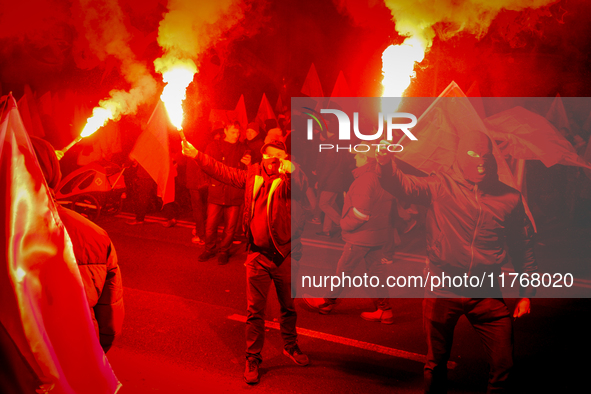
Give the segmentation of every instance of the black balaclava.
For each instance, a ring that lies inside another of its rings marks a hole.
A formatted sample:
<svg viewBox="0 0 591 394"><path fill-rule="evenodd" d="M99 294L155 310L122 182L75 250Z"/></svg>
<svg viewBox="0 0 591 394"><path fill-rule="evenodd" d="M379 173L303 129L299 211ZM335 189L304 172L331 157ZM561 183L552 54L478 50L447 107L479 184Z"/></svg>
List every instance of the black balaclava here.
<svg viewBox="0 0 591 394"><path fill-rule="evenodd" d="M271 158L267 159L263 159L261 163L264 169L268 176L273 176L278 174L281 162L280 159L276 158Z"/></svg>
<svg viewBox="0 0 591 394"><path fill-rule="evenodd" d="M487 179L496 178L497 167L495 158L493 154L492 143L489 137L485 134L479 131L474 131L464 134L459 140L456 159L458 166L464 178L471 183L477 184Z"/></svg>

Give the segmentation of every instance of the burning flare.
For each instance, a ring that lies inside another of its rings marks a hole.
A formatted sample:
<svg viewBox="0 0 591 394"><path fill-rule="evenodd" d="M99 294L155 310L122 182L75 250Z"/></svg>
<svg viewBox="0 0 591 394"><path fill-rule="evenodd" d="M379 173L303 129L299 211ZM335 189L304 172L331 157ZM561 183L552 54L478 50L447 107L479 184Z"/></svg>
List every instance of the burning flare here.
<svg viewBox="0 0 591 394"><path fill-rule="evenodd" d="M84 138L90 136L100 128L105 125L108 120L113 119L113 114L112 110L106 108L98 107L93 108L93 116L87 119L87 122L80 135L80 137Z"/></svg>
<svg viewBox="0 0 591 394"><path fill-rule="evenodd" d="M408 37L401 45L392 45L385 49L382 55L383 91L382 97L402 97L405 91L411 83L411 79L415 77L415 73L414 69L415 63L419 63L424 59L426 48L422 40L412 37Z"/></svg>
<svg viewBox="0 0 591 394"><path fill-rule="evenodd" d="M93 115L87 119L87 122L80 135L66 147L59 151L58 158L60 160L66 152L79 142L84 138L90 136L100 128L105 125L107 121L115 118L116 103L113 101L105 100L100 103L101 107L95 107L93 110ZM108 106L114 107L112 108L104 108Z"/></svg>
<svg viewBox="0 0 591 394"><path fill-rule="evenodd" d="M197 71L195 64L191 61L183 64L174 66L163 73L163 81L167 83L160 97L164 104L171 122L179 131L182 130L182 125L184 116L183 111L182 104L186 97L186 90L188 86L192 81L194 76Z"/></svg>

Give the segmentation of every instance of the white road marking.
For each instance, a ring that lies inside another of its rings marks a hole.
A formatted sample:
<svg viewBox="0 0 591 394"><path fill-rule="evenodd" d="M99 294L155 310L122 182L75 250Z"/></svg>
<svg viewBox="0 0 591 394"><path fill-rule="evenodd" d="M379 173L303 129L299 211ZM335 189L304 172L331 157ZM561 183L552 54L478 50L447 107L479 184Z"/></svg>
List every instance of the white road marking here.
<svg viewBox="0 0 591 394"><path fill-rule="evenodd" d="M323 340L335 343L375 352L399 358L402 358L422 363L425 363L426 359L425 355L405 351L370 343L348 338L297 327L297 334L300 335ZM235 314L229 315L228 319L244 323L246 322L246 316ZM280 325L276 322L265 321L265 327L280 330ZM448 368L453 369L458 365L454 362L448 360Z"/></svg>

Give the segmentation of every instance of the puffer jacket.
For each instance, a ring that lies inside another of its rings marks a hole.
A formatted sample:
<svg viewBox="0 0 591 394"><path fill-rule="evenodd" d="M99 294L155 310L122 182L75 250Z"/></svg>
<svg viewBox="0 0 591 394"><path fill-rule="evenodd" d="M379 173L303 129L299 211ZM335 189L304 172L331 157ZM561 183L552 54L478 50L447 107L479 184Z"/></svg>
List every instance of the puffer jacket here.
<svg viewBox="0 0 591 394"><path fill-rule="evenodd" d="M291 254L292 259L299 260L301 256L301 235L305 222L303 212L307 202L306 193L308 183L306 175L294 164L294 172L282 174L274 180L268 200L269 226L270 234L274 245L277 250L284 258ZM254 204L254 198L264 181L262 173L263 169L260 164L253 164L245 170L229 167L198 150L195 160L208 175L216 180L240 189L245 189L244 198L245 206L243 220L243 227L246 234L250 249L253 239L250 230L250 221L257 219L253 218Z"/></svg>
<svg viewBox="0 0 591 394"><path fill-rule="evenodd" d="M433 174L427 177L417 177L404 174L395 165L387 164L378 168L382 187L399 199L428 206L426 222L428 267L434 274L459 275L467 274L471 276L493 273L497 278L503 265L509 261L509 255L516 271L520 273L532 273L537 271L537 265L534 253L533 227L525 212L520 192L495 179L475 185L465 180L459 170L454 166L447 172ZM521 296L529 297L535 295L535 287L520 288Z"/></svg>
<svg viewBox="0 0 591 394"><path fill-rule="evenodd" d="M245 154L246 148L245 144L238 142L232 144L226 141L222 141L216 140L209 144L206 149L205 153L227 166L244 170L247 167L240 161ZM215 179L211 179L209 184L208 195L208 202L213 204L229 206L239 206L243 202L244 196L244 191L228 184L222 183Z"/></svg>
<svg viewBox="0 0 591 394"><path fill-rule="evenodd" d="M78 265L95 328L99 335L100 343L104 351L108 351L117 335L121 333L124 315L123 290L120 270L118 264L116 252L105 230L75 212L57 205L59 215L69 235L72 242L74 254Z"/></svg>
<svg viewBox="0 0 591 394"><path fill-rule="evenodd" d="M386 244L391 235L392 226L390 219L390 213L394 199L392 195L384 190L381 185L376 170L375 159L354 170L353 175L355 179L348 191L345 198L342 217L340 223L342 231L342 239L346 242L356 245L373 247ZM363 215L368 216L367 220L360 219L354 212L354 208Z"/></svg>

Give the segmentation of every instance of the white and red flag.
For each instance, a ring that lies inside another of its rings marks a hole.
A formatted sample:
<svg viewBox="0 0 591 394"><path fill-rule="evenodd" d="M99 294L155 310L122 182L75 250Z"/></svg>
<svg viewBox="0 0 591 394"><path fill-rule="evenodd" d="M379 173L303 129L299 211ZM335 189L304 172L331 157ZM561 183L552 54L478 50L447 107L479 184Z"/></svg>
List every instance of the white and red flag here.
<svg viewBox="0 0 591 394"><path fill-rule="evenodd" d="M84 289L69 237L59 217L13 97L9 96L0 100L0 202L3 224L0 228L1 255L0 288L0 344L3 355L9 358L8 374L12 379L0 382L2 392L30 392L110 394L118 391L120 385L100 345L91 317Z"/></svg>
<svg viewBox="0 0 591 394"><path fill-rule="evenodd" d="M162 101L160 99L143 131L138 138L134 147L130 155L131 158L136 160L148 173L157 184L157 195L162 198L164 204L175 201L175 186L174 179L176 176L176 170L172 164L169 148L169 133L177 133L170 122L168 115Z"/></svg>

